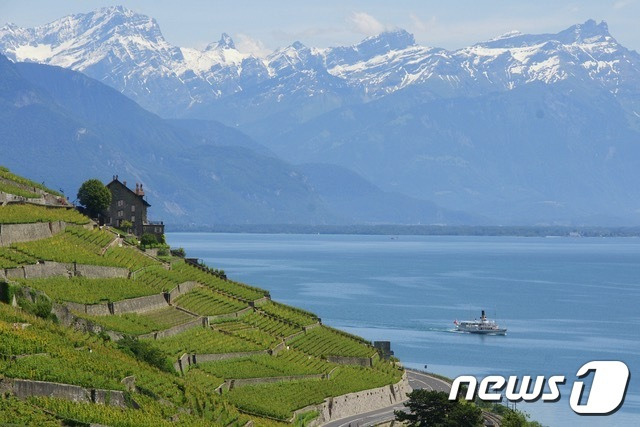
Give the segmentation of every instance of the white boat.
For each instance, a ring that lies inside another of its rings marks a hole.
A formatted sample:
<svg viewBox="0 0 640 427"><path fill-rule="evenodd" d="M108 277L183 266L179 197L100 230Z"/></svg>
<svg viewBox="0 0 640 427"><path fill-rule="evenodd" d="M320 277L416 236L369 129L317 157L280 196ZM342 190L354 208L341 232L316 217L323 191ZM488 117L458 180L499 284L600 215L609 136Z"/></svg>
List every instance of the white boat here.
<svg viewBox="0 0 640 427"><path fill-rule="evenodd" d="M454 323L457 331L470 333L481 334L501 335L505 335L507 330L506 328L500 328L498 324L493 320L489 320L486 318L485 311L482 309L481 320L465 321L461 321L455 320Z"/></svg>

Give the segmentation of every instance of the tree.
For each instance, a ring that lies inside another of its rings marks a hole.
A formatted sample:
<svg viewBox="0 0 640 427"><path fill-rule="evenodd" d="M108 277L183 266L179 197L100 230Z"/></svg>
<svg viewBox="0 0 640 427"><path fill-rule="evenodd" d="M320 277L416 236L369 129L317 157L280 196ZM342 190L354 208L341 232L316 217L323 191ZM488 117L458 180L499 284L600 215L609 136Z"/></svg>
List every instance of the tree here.
<svg viewBox="0 0 640 427"><path fill-rule="evenodd" d="M154 234L148 233L144 233L141 237L141 244L145 246L157 245L159 243L157 238Z"/></svg>
<svg viewBox="0 0 640 427"><path fill-rule="evenodd" d="M120 222L120 224L119 229L127 233L129 233L131 229L133 226L132 222L131 222L127 220L124 220Z"/></svg>
<svg viewBox="0 0 640 427"><path fill-rule="evenodd" d="M81 205L85 207L88 215L95 218L101 213L109 207L112 198L111 193L103 184L99 179L89 179L83 183L78 191L77 197Z"/></svg>
<svg viewBox="0 0 640 427"><path fill-rule="evenodd" d="M456 400L448 400L448 393L418 389L408 394L409 400L405 405L409 410L408 413L401 411L395 411L396 421L406 421L410 427L418 427L431 426L438 427L471 426L481 426L483 422L481 409L472 404L466 404Z"/></svg>
<svg viewBox="0 0 640 427"><path fill-rule="evenodd" d="M529 421L529 414L526 413L519 410L508 410L503 416L501 425L504 427L540 427L542 426L539 422L535 421Z"/></svg>

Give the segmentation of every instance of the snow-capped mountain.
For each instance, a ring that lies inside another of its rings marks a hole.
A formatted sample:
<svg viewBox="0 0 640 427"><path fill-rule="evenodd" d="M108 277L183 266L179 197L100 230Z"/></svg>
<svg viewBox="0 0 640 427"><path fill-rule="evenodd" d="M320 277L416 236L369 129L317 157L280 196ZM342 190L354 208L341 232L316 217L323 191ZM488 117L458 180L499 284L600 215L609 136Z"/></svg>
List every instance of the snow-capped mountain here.
<svg viewBox="0 0 640 427"><path fill-rule="evenodd" d="M590 81L614 91L619 90L620 86L639 81L640 71L640 55L621 46L609 33L607 23L590 20L582 24L575 25L557 34L525 35L518 32L512 32L489 41L454 51L424 47L416 45L411 35L401 30L369 38L350 48L337 48L326 50L326 55L329 72L345 79L352 85L361 85L375 98L409 86L424 86L442 95L450 90L459 95L483 93L491 91L512 89L521 85L538 81L549 83L572 79ZM371 54L371 46L384 47Z"/></svg>
<svg viewBox="0 0 640 427"><path fill-rule="evenodd" d="M156 20L119 6L100 9L91 13L72 15L36 28L25 29L9 24L0 29L0 50L13 61L29 61L69 68L82 72L119 90L150 110L166 115L177 115L195 103L204 103L242 90L242 86L254 84L269 77L268 69L262 61L237 51L230 37L224 34L219 42L210 44L204 51L172 46L164 39Z"/></svg>
<svg viewBox="0 0 640 427"><path fill-rule="evenodd" d="M405 88L414 87L422 96L443 97L480 94L511 89L537 81L548 83L571 80L593 83L612 91L636 90L640 85L640 55L620 45L609 33L606 23L591 20L555 34L529 35L513 32L483 43L453 51L417 45L412 35L403 30L388 31L353 46L321 49L307 47L298 42L277 50L264 59L237 51L231 37L226 34L203 50L173 46L165 40L156 21L118 5L84 14L71 15L40 27L23 29L9 23L0 29L0 51L15 61L30 61L70 68L82 72L119 90L147 108L164 116L196 116L202 118L220 110L214 105L257 108L257 103L265 106L261 119L271 111L273 102L280 103L288 97L294 98L333 95L326 108L318 109L317 114L340 105L379 98Z"/></svg>

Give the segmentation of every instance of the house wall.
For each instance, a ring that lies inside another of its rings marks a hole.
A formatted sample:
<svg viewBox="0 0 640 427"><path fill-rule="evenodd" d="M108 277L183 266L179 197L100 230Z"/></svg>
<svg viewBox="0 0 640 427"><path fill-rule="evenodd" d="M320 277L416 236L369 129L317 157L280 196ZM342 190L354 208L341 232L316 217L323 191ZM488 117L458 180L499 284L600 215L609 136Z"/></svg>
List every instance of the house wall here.
<svg viewBox="0 0 640 427"><path fill-rule="evenodd" d="M133 226L133 231L137 236L141 236L143 232L143 224L146 220L147 216L147 207L144 203L143 199L128 188L122 183L118 181L113 181L106 186L110 191L112 195L112 200L108 210L109 219L108 224L112 226L118 226L120 220L126 220L132 222ZM118 216L119 211L123 212L122 216ZM131 221L131 216L135 216L135 220ZM122 204L119 206L119 201Z"/></svg>

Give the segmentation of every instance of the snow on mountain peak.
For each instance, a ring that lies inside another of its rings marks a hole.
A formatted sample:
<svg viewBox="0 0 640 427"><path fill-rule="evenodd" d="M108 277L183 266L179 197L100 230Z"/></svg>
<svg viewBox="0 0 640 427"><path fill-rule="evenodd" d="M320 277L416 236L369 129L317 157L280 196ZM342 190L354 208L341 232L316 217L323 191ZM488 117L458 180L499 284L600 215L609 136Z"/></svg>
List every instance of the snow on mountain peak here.
<svg viewBox="0 0 640 427"><path fill-rule="evenodd" d="M386 31L374 36L369 37L356 45L355 48L364 54L382 54L392 50L401 50L413 45L415 45L415 40L413 35L402 29L395 29L397 30Z"/></svg>
<svg viewBox="0 0 640 427"><path fill-rule="evenodd" d="M440 93L461 94L510 89L534 81L550 83L569 78L597 81L601 85L616 87L623 73L631 73L640 68L639 55L622 48L610 35L606 23L589 20L555 34L528 35L513 31L488 41L454 51L419 46L410 32L400 29L383 32L350 46L321 49L308 47L297 41L273 52L263 59L239 52L230 36L226 34L203 50L171 46L164 38L156 21L121 6L112 6L84 14L71 15L42 26L24 29L12 24L0 28L0 51L15 61L34 61L79 70L116 88L150 109L163 115L182 114L185 107L210 102L238 92L250 93L251 88L268 79L283 94L313 86L313 94L337 87L348 87L370 99L383 96L412 85L426 85Z"/></svg>
<svg viewBox="0 0 640 427"><path fill-rule="evenodd" d="M297 51L303 50L307 48L304 44L299 41L296 41L290 45L290 47Z"/></svg>
<svg viewBox="0 0 640 427"><path fill-rule="evenodd" d="M599 41L608 41L612 39L606 22L602 21L597 24L595 20L591 19L583 23L574 25L558 34L558 39L565 43L589 43Z"/></svg>
<svg viewBox="0 0 640 427"><path fill-rule="evenodd" d="M507 39L516 37L521 36L524 34L517 30L512 30L490 40L488 41L494 41Z"/></svg>
<svg viewBox="0 0 640 427"><path fill-rule="evenodd" d="M278 49L271 54L267 56L266 60L272 73L284 72L288 74L296 70L311 69L316 69L324 67L320 51L316 49L311 49L299 41L296 41L287 47Z"/></svg>
<svg viewBox="0 0 640 427"><path fill-rule="evenodd" d="M211 43L207 46L205 50L226 49L236 49L234 42L230 36L226 33L222 33L220 40L216 42Z"/></svg>

